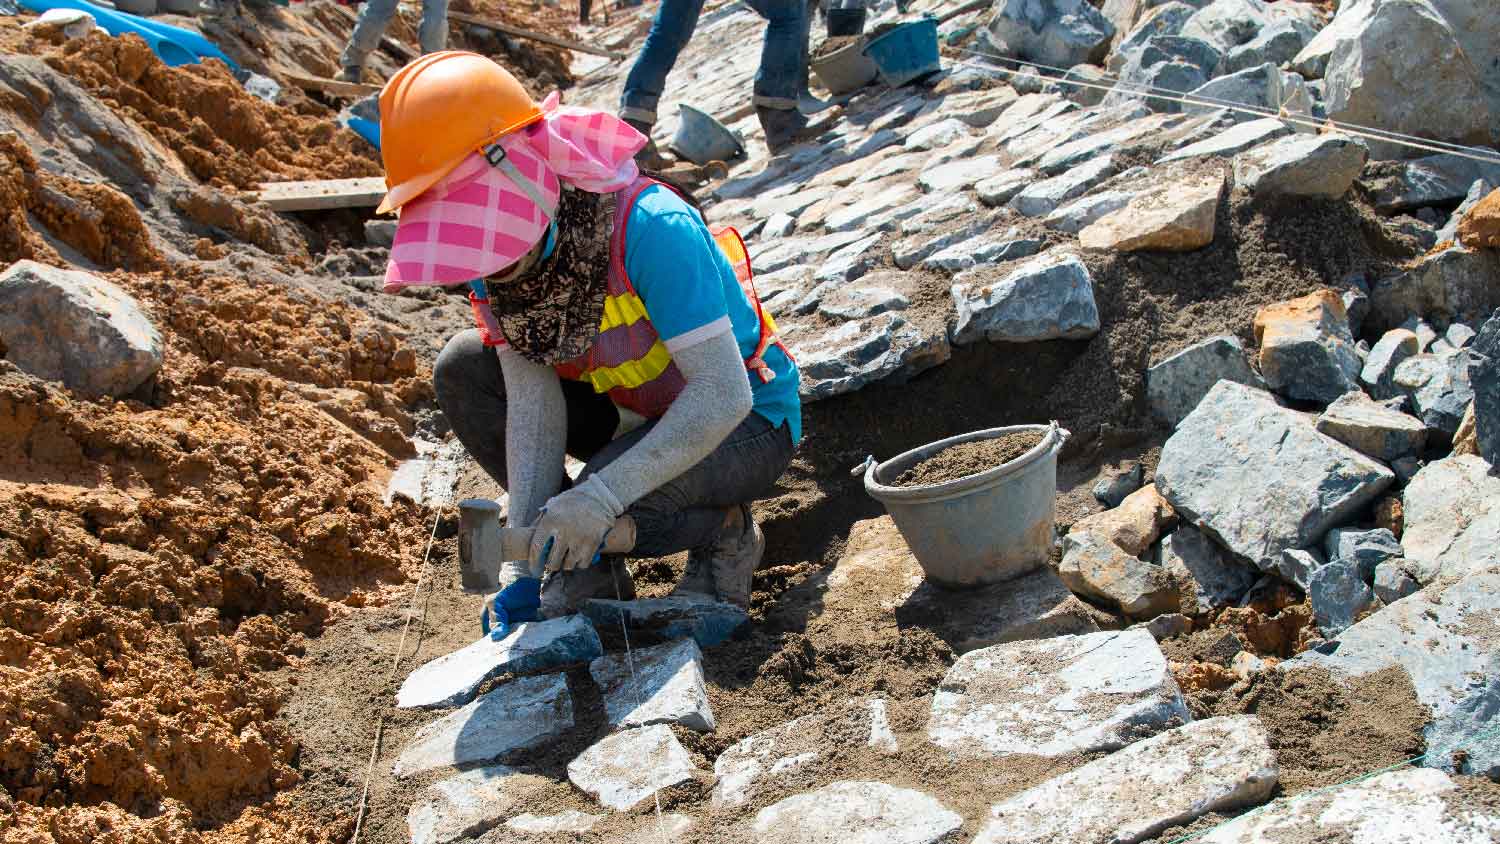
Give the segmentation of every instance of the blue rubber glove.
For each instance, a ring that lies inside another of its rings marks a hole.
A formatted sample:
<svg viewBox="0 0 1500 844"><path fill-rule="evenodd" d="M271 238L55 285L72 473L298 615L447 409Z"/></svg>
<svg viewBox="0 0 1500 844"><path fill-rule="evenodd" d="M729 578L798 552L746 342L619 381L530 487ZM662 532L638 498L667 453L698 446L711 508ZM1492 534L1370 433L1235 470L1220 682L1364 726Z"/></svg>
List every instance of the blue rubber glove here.
<svg viewBox="0 0 1500 844"><path fill-rule="evenodd" d="M541 580L532 576L518 579L500 591L486 606L481 615L481 629L493 641L500 641L510 634L517 624L539 620Z"/></svg>

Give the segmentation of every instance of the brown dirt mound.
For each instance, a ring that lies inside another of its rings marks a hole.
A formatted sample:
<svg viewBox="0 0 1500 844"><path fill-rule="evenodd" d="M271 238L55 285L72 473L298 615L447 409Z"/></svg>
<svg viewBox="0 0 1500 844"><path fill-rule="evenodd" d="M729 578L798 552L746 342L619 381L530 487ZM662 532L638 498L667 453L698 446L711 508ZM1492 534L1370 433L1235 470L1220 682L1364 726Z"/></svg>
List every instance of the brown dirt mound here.
<svg viewBox="0 0 1500 844"><path fill-rule="evenodd" d="M112 268L151 269L163 263L132 200L112 187L101 183L87 184L40 169L29 147L14 134L0 131L0 264L27 258L52 263L62 262L56 250L32 225L28 217L35 217L48 231L98 265Z"/></svg>
<svg viewBox="0 0 1500 844"><path fill-rule="evenodd" d="M289 690L266 672L298 663L304 640L353 607L382 604L413 570L424 542L423 513L405 504L382 504L383 484L396 458L410 453L408 406L429 396L429 376L388 329L353 310L283 289L206 275L116 275L111 279L131 291L152 314L167 343L167 361L146 402L83 402L0 361L0 683L0 791L20 825L5 831L4 841L200 840L198 832L232 822L251 841L264 826L263 811L243 812L298 782L298 742L275 720ZM280 840L311 840L289 817L273 824Z"/></svg>
<svg viewBox="0 0 1500 844"><path fill-rule="evenodd" d="M895 481L895 486L906 487L941 483L974 475L1005 464L1025 454L1042 442L1044 434L1033 431L1023 431L999 437L957 444L944 449L901 474Z"/></svg>
<svg viewBox="0 0 1500 844"><path fill-rule="evenodd" d="M171 68L163 64L137 35L112 38L97 32L48 53L44 59L54 68L73 77L116 112L135 121L177 155L195 176L212 186L254 189L260 182L374 176L382 172L377 152L365 141L327 117L306 116L265 103L246 92L222 63L211 61Z"/></svg>

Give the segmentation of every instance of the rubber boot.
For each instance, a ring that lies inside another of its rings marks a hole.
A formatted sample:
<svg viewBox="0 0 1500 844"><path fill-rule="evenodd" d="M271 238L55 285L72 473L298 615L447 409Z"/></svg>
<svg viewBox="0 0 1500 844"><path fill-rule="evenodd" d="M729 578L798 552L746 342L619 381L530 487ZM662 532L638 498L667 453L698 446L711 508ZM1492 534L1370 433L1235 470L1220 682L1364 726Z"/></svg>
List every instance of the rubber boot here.
<svg viewBox="0 0 1500 844"><path fill-rule="evenodd" d="M636 163L641 169L659 171L668 168L673 162L660 153L652 138L652 125L632 118L623 118L624 122L637 130L647 138L647 143L635 156Z"/></svg>
<svg viewBox="0 0 1500 844"><path fill-rule="evenodd" d="M754 520L748 505L742 504L730 509L720 534L709 550L708 558L716 596L720 601L748 609L750 600L753 574L763 558L766 542L764 534Z"/></svg>
<svg viewBox="0 0 1500 844"><path fill-rule="evenodd" d="M756 108L757 116L763 129L768 148L773 155L779 154L801 142L816 137L832 125L832 120L826 120L814 125L809 125L809 118L796 109L783 110L760 106Z"/></svg>

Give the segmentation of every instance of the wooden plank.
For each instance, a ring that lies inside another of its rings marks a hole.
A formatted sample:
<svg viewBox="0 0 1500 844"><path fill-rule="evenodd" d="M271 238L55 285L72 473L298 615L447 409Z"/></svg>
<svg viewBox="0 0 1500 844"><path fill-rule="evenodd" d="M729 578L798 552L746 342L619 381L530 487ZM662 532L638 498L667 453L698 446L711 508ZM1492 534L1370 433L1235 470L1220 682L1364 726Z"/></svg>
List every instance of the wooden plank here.
<svg viewBox="0 0 1500 844"><path fill-rule="evenodd" d="M449 11L448 15L449 19L462 23L478 26L507 34L573 50L618 60L626 57L625 53L597 47L572 40L556 37L548 34L526 29L460 12Z"/></svg>
<svg viewBox="0 0 1500 844"><path fill-rule="evenodd" d="M362 98L373 94L377 94L382 90L382 86L370 84L361 84L288 73L282 75L289 83L305 90L320 91L339 96L354 98Z"/></svg>
<svg viewBox="0 0 1500 844"><path fill-rule="evenodd" d="M256 197L277 212L335 209L377 206L387 191L384 177L365 177L363 178L263 183Z"/></svg>

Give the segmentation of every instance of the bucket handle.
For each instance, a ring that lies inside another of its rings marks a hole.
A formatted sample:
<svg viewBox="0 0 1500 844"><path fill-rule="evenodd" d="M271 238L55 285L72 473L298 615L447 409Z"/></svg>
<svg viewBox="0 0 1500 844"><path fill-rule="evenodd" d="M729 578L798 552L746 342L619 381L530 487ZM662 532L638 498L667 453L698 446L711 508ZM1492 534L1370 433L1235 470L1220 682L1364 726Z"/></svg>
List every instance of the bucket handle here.
<svg viewBox="0 0 1500 844"><path fill-rule="evenodd" d="M1043 442L1050 438L1055 437L1053 450L1060 450L1071 437L1071 432L1061 427L1059 421L1054 419L1050 421L1048 433L1044 435ZM850 477L856 479L871 479L872 473L878 462L873 455L867 455L865 459L850 470Z"/></svg>
<svg viewBox="0 0 1500 844"><path fill-rule="evenodd" d="M865 459L850 470L850 474L851 478L858 479L864 477L868 470L877 462L873 455L867 455Z"/></svg>

